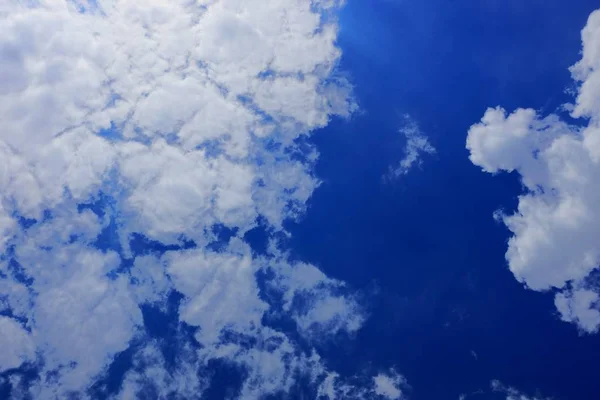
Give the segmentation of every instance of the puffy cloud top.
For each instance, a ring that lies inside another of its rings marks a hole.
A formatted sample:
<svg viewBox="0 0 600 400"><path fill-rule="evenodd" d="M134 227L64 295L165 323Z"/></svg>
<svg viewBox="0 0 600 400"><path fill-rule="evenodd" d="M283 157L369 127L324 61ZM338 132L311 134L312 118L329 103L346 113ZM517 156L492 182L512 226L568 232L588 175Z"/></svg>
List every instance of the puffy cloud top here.
<svg viewBox="0 0 600 400"><path fill-rule="evenodd" d="M518 280L535 290L559 289L556 299L556 306L563 320L575 322L585 332L596 332L600 327L600 312L598 308L598 289L588 277L600 264L600 195L600 117L600 10L591 14L582 33L583 51L581 60L571 68L573 78L580 83L576 104L572 108L572 117L587 118L581 122L581 126L573 126L565 122L557 114L541 117L532 109L519 109L508 115L502 108L488 109L480 123L473 125L469 131L467 143L471 161L487 172L515 171L520 175L526 190L519 198L518 210L515 214L502 216L503 220L512 233L506 257L510 268Z"/></svg>
<svg viewBox="0 0 600 400"><path fill-rule="evenodd" d="M126 374L119 398L130 398L152 386L161 399L176 394L192 399L209 385L196 374L212 362L227 360L247 372L240 396L247 399L289 389L298 375L308 375L317 386L329 373L312 347L299 348L297 340L264 323L263 317L278 307L296 323L298 334L310 342L316 334L355 332L363 322L360 306L341 282L329 279L312 265L291 263L275 250L259 259L243 240L244 233L261 223L268 232L281 232L283 220L300 216L319 181L311 174L316 150L295 145L298 139L327 124L332 116L348 117L355 109L349 83L335 73L341 52L336 46L338 1L280 0L273 2L238 0L89 0L7 1L0 5L0 237L0 340L4 351L0 359L0 371L16 369L25 362L39 374L26 391L40 399L103 391L102 379L115 355L129 348L133 353L134 368ZM151 306L166 312L173 292L183 297L174 313L178 316L177 351L181 359L176 369L170 366L158 343L149 339L142 308ZM268 270L272 275L268 284L284 295L284 305L272 305L262 296L257 274ZM233 235L218 250L210 246L218 241L215 228L228 229ZM292 299L309 293L315 300L299 310ZM132 244L136 237L148 243L144 254ZM185 327L194 330L193 337L185 337Z"/></svg>

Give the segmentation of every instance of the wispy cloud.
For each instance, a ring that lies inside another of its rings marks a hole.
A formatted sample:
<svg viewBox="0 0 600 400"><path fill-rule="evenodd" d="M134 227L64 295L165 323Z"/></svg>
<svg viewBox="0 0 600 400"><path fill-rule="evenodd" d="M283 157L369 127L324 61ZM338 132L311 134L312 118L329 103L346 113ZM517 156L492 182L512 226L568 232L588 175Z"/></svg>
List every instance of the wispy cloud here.
<svg viewBox="0 0 600 400"><path fill-rule="evenodd" d="M503 383L497 380L492 380L491 385L492 391L500 393L506 395L506 400L552 400L548 398L543 398L538 395L534 396L529 396L518 390L516 388L504 385Z"/></svg>
<svg viewBox="0 0 600 400"><path fill-rule="evenodd" d="M406 139L406 143L404 151L404 158L397 164L389 167L388 172L384 178L387 180L393 180L409 173L411 169L422 164L422 159L423 155L431 155L436 153L436 149L431 145L426 135L421 130L417 122L412 119L409 115L405 114L403 124L399 131Z"/></svg>

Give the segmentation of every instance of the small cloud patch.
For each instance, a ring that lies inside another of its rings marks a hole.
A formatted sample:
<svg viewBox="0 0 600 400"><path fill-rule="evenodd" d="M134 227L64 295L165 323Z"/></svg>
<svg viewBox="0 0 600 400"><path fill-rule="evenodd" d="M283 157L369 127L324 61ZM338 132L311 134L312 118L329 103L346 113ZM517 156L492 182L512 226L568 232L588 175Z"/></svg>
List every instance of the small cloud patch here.
<svg viewBox="0 0 600 400"><path fill-rule="evenodd" d="M422 164L422 159L423 155L432 155L436 153L436 149L431 145L428 138L421 130L417 122L412 119L407 113L404 117L404 124L398 131L406 137L407 142L404 151L404 158L398 164L390 166L388 172L383 179L387 181L396 179L404 175L408 174L411 169Z"/></svg>

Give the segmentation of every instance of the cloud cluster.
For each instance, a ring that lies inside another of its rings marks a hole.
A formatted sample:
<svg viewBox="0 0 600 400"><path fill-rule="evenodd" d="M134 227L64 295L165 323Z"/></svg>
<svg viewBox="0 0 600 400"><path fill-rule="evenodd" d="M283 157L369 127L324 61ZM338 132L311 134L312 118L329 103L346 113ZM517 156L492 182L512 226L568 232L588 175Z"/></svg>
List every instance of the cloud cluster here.
<svg viewBox="0 0 600 400"><path fill-rule="evenodd" d="M152 392L158 398L200 396L211 383L197 374L216 362L231 363L245 372L239 395L245 399L290 390L298 376L308 376L317 387L330 372L313 348L298 346L297 339L263 322L274 306L265 299L257 277L262 270L271 273L267 285L283 296L279 309L294 321L298 335L309 343L328 334L356 333L365 318L360 307L343 283L328 278L312 265L290 262L277 250L259 258L243 240L245 233L260 225L269 232L281 232L283 221L300 216L319 181L311 174L317 151L296 142L336 116L347 117L355 110L349 83L335 73L341 51L336 47L337 27L334 13L340 5L336 0L283 0L267 3L257 0L40 0L32 2L9 0L0 5L0 203L0 348L9 349L0 356L0 371L16 371L12 377L13 397L64 398L70 394L94 397L94 390L109 390L100 385L116 355L133 352L132 369L124 375L122 387L109 395L127 399ZM182 297L176 308L178 364L175 368L156 340L149 340L143 307L167 310L174 292ZM25 386L19 383L18 367L36 370L36 378ZM378 379L379 393L393 393L394 380ZM217 246L219 228L233 233ZM135 238L142 238L144 249L134 246Z"/></svg>
<svg viewBox="0 0 600 400"><path fill-rule="evenodd" d="M467 141L471 161L490 174L505 171L519 173L526 191L519 198L518 209L514 215L499 215L513 234L510 240L506 256L510 269L518 280L531 289L541 291L557 289L555 304L563 320L576 323L584 332L597 332L600 327L599 289L594 282L593 274L600 264L600 192L600 63L600 11L595 11L590 16L582 34L583 49L581 60L571 68L572 76L579 86L576 103L570 107L572 117L578 119L576 125L566 122L558 115L540 116L532 109L519 109L508 115L502 108L488 109L481 121L470 128Z"/></svg>

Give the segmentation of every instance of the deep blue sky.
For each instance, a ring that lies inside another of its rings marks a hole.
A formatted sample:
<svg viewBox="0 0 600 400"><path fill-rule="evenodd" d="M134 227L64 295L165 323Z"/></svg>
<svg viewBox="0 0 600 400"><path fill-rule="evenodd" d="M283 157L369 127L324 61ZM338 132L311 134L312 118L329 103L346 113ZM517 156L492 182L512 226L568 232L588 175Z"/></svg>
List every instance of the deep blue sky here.
<svg viewBox="0 0 600 400"><path fill-rule="evenodd" d="M504 258L509 232L491 217L496 209L514 210L521 189L517 176L485 174L469 162L465 142L468 127L479 120L487 107L501 105L510 111L518 107L531 107L548 114L572 99L563 92L573 84L567 68L579 59L580 31L598 2L553 0L509 1L426 0L420 1L349 1L341 16L340 45L344 53L340 68L351 78L362 112L348 121L336 121L313 137L321 154L316 173L325 183L314 193L306 218L290 227L293 237L289 244L296 257L314 263L330 275L364 291L370 305L371 318L355 340L325 349L340 371L352 373L369 365L395 366L411 383L413 400L458 399L458 395L488 388L493 378L531 394L539 393L559 399L598 399L600 380L594 379L600 347L599 336L580 336L575 326L561 322L554 313L553 295L524 290L509 271ZM423 165L393 183L384 184L380 179L390 165L401 159L405 139L397 132L405 112L414 118L439 152L425 158ZM497 398L488 392L474 399Z"/></svg>

